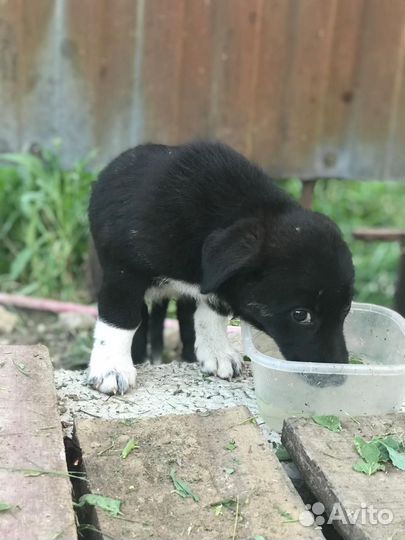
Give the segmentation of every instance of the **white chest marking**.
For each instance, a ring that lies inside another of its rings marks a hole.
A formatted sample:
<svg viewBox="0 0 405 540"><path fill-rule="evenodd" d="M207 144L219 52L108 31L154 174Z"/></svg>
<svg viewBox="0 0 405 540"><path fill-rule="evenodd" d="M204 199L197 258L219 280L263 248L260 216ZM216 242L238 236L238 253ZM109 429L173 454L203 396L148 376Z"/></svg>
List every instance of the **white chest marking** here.
<svg viewBox="0 0 405 540"><path fill-rule="evenodd" d="M174 280L162 278L161 283L159 285L149 288L146 292L145 298L150 301L157 301L165 299L178 298L184 296L194 299L197 301L208 300L214 300L217 298L215 294L203 295L201 294L199 285L193 284L178 280Z"/></svg>

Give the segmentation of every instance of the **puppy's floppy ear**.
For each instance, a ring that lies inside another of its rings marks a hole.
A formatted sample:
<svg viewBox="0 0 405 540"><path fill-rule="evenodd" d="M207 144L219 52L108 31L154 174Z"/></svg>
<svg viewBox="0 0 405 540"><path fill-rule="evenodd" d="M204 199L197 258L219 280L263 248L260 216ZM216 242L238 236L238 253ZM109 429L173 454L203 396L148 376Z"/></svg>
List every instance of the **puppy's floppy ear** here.
<svg viewBox="0 0 405 540"><path fill-rule="evenodd" d="M240 270L253 264L257 258L261 247L264 233L263 229L258 219L252 218L247 218L239 220L227 228L213 231L206 239L203 245L202 254L202 274L201 293L204 294L215 292L221 284Z"/></svg>

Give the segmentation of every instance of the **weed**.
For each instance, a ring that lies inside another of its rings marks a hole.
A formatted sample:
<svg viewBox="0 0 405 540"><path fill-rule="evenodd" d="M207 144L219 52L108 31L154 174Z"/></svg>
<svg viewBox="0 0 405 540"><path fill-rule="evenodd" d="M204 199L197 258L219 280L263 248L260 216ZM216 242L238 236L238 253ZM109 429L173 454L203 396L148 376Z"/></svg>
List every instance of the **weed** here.
<svg viewBox="0 0 405 540"><path fill-rule="evenodd" d="M79 290L84 291L83 282L83 268L86 257L88 241L87 208L90 186L95 174L88 171L87 167L91 157L78 161L69 168L64 168L60 161L58 144L52 150L43 150L40 156L29 153L2 154L0 165L0 213L3 217L0 227L0 273L3 290L64 299L80 299Z"/></svg>
<svg viewBox="0 0 405 540"><path fill-rule="evenodd" d="M282 443L278 444L275 450L276 457L280 460L278 461L286 462L291 461L291 457L289 454L289 453Z"/></svg>
<svg viewBox="0 0 405 540"><path fill-rule="evenodd" d="M122 500L116 499L96 494L83 494L80 498L78 503L74 503L74 506L79 508L87 505L99 508L103 510L109 515L113 517L117 517L122 515L121 508Z"/></svg>
<svg viewBox="0 0 405 540"><path fill-rule="evenodd" d="M126 459L135 449L139 449L139 445L132 439L130 439L127 443L125 447L122 449L121 456L122 459Z"/></svg>
<svg viewBox="0 0 405 540"><path fill-rule="evenodd" d="M391 461L393 466L403 471L405 470L405 458L404 445L402 441L392 436L388 435L383 437L374 437L371 441L367 442L361 436L356 436L354 440L355 448L362 459L356 463L352 468L356 471L366 474L370 476L378 471L385 471L385 462Z"/></svg>
<svg viewBox="0 0 405 540"><path fill-rule="evenodd" d="M225 449L229 451L234 451L237 447L236 441L232 440L231 441L230 440L225 448Z"/></svg>
<svg viewBox="0 0 405 540"><path fill-rule="evenodd" d="M170 472L170 476L172 480L173 484L175 488L175 493L176 493L183 498L191 497L195 502L199 502L200 499L198 495L194 494L188 485L183 481L178 478L176 474L176 470L173 468Z"/></svg>

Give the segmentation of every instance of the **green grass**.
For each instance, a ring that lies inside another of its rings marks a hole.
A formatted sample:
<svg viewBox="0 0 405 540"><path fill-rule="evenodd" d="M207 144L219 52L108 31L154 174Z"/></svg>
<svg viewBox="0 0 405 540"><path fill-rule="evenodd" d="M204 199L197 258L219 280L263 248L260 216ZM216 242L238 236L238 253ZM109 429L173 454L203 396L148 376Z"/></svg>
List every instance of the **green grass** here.
<svg viewBox="0 0 405 540"><path fill-rule="evenodd" d="M2 291L17 292L66 300L78 301L87 299L85 269L88 239L87 208L90 186L96 174L89 169L91 159L87 158L79 161L66 168L61 165L58 146L50 150L43 150L41 157L27 153L1 155L0 163L0 277ZM404 227L405 185L399 183L343 181L318 181L315 193L315 209L329 215L340 227L353 252L356 269L356 298L361 301L367 301L391 306L393 297L398 266L399 246L395 243L364 243L352 239L352 231L361 227ZM300 181L290 180L281 184L297 198L300 193Z"/></svg>
<svg viewBox="0 0 405 540"><path fill-rule="evenodd" d="M2 218L0 225L0 268L1 290L32 294L67 300L77 300L85 297L85 273L84 269L87 250L88 231L87 218L87 208L90 185L95 175L88 170L89 158L78 161L69 168L63 168L59 160L58 147L51 150L44 150L41 157L29 153L3 154L0 161L0 214Z"/></svg>

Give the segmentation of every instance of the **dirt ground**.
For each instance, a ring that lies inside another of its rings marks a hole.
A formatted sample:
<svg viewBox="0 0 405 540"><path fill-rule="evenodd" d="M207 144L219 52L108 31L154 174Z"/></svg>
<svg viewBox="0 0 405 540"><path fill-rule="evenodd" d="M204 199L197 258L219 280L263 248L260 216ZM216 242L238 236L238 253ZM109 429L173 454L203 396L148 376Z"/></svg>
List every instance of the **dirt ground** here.
<svg viewBox="0 0 405 540"><path fill-rule="evenodd" d="M14 329L8 333L0 333L0 344L9 345L30 345L40 343L46 346L49 350L52 362L55 368L60 368L77 369L85 366L86 364L91 345L91 328L80 328L73 330L66 327L57 315L50 313L24 310L7 307L7 312L14 313L17 317L17 322Z"/></svg>
<svg viewBox="0 0 405 540"><path fill-rule="evenodd" d="M82 369L87 366L92 344L92 332L95 322L91 316L72 313L55 314L46 312L11 308L7 306L7 312L16 316L16 323L13 331L5 333L1 331L1 319L0 323L0 345L31 345L40 343L48 348L55 369L66 369L73 370ZM172 329L165 329L165 350L164 355L167 363L177 358L180 348L177 332Z"/></svg>

